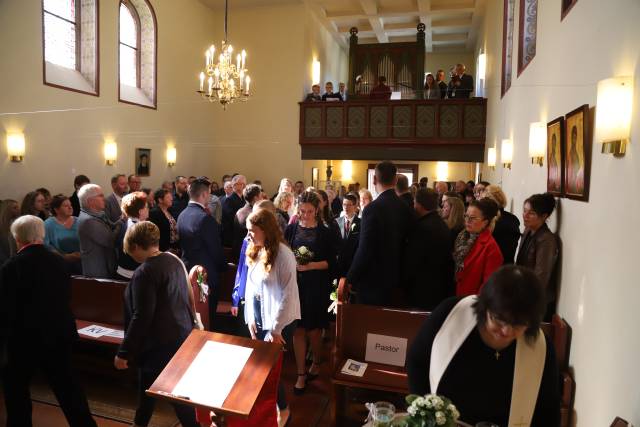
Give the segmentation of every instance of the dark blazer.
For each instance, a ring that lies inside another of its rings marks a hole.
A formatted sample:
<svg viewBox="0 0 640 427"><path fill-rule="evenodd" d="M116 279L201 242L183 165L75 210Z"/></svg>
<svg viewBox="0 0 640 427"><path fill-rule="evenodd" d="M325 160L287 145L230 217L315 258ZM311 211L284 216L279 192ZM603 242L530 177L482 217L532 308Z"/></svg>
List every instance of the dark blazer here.
<svg viewBox="0 0 640 427"><path fill-rule="evenodd" d="M243 207L237 211L234 217L233 228L232 253L234 259L238 258L240 253L241 248L248 231L246 227L246 220L252 212L252 207L249 203L245 203Z"/></svg>
<svg viewBox="0 0 640 427"><path fill-rule="evenodd" d="M27 337L34 342L46 344L55 344L59 341L70 342L78 338L74 317L70 308L71 290L71 283L68 266L60 255L50 251L43 245L33 245L24 248L4 264L0 270L0 348L7 339Z"/></svg>
<svg viewBox="0 0 640 427"><path fill-rule="evenodd" d="M69 199L72 205L73 211L73 216L78 217L81 209L78 196L77 191L73 191L75 192L69 197Z"/></svg>
<svg viewBox="0 0 640 427"><path fill-rule="evenodd" d="M341 237L338 252L338 270L339 276L345 276L350 268L353 258L357 250L360 236L361 224L361 219L356 215L355 215L349 228L349 232L345 234L345 225L346 217L344 216L340 217L336 220Z"/></svg>
<svg viewBox="0 0 640 427"><path fill-rule="evenodd" d="M346 279L356 293L356 302L374 305L390 305L391 291L398 289L400 280L402 260L405 252L407 233L412 226L414 219L412 210L398 197L393 189L389 189L380 194L377 199L370 203L363 212L359 244Z"/></svg>
<svg viewBox="0 0 640 427"><path fill-rule="evenodd" d="M499 218L496 222L494 230L492 234L501 251L504 260L504 264L513 264L514 262L516 251L521 234L520 233L520 221L516 216L501 208L501 213Z"/></svg>
<svg viewBox="0 0 640 427"><path fill-rule="evenodd" d="M187 192L186 192L181 196L174 191L173 196L173 203L169 210L173 217L177 220L182 211L186 208L189 202L189 196Z"/></svg>
<svg viewBox="0 0 640 427"><path fill-rule="evenodd" d="M212 288L211 292L216 296L219 288L219 273L226 270L226 263L217 223L213 217L207 214L201 206L195 203L189 203L187 207L180 215L177 222L178 230L180 237L180 246L182 250L182 258L189 272L194 265L201 265L206 268L208 275L208 284Z"/></svg>
<svg viewBox="0 0 640 427"><path fill-rule="evenodd" d="M447 85L444 81L440 81L438 84L438 86L440 90L440 97L441 99L445 99L447 94L447 90L448 86Z"/></svg>
<svg viewBox="0 0 640 427"><path fill-rule="evenodd" d="M153 208L149 213L149 221L153 222L159 228L160 232L160 238L159 249L164 252L170 248L170 237L171 233L170 228L170 222L160 208Z"/></svg>
<svg viewBox="0 0 640 427"><path fill-rule="evenodd" d="M463 74L460 79L460 85L456 86L450 83L448 92L449 98L461 99L465 99L470 97L473 91L474 86L473 81L473 77L467 74Z"/></svg>
<svg viewBox="0 0 640 427"><path fill-rule="evenodd" d="M343 209L342 202L342 200L338 197L337 197L333 199L333 200L330 207L330 211L331 211L334 217L338 217Z"/></svg>
<svg viewBox="0 0 640 427"><path fill-rule="evenodd" d="M408 193L404 193L398 197L403 201L413 210L413 204L414 200L413 197L410 192L406 192Z"/></svg>
<svg viewBox="0 0 640 427"><path fill-rule="evenodd" d="M234 192L222 200L222 241L225 247L231 247L233 242L233 237L234 219L238 210L242 208L245 204L244 200Z"/></svg>
<svg viewBox="0 0 640 427"><path fill-rule="evenodd" d="M548 227L546 223L532 235L531 229L525 229L520 242L516 264L532 268L547 292L547 302L555 301L557 297L557 262L559 254L559 242L557 237Z"/></svg>
<svg viewBox="0 0 640 427"><path fill-rule="evenodd" d="M453 284L454 272L452 253L452 245L449 228L436 211L432 211L418 219L409 233L407 250L405 258L403 282L406 288L410 306L430 311L434 309L440 302L454 294Z"/></svg>
<svg viewBox="0 0 640 427"><path fill-rule="evenodd" d="M338 99L341 101L343 101L342 95L339 93L332 93L330 94L326 93L322 95L322 101L326 101L328 98L333 99Z"/></svg>

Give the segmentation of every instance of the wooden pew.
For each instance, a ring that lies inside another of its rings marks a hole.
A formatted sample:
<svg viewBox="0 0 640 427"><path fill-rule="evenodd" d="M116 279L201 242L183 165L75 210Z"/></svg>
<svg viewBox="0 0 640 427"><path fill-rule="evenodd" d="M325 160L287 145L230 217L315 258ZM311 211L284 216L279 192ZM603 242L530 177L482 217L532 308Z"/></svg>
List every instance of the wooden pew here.
<svg viewBox="0 0 640 427"><path fill-rule="evenodd" d="M332 404L331 413L335 426L341 425L341 416L344 412L344 402L345 392L348 388L377 390L405 395L409 393L406 368L365 361L367 333L371 333L408 339L407 349L411 347L413 339L430 313L354 304L339 304L336 322L336 338L332 354ZM561 377L561 427L569 427L571 420L575 384L568 368L568 363L571 334L571 329L563 319L555 315L551 323L542 324L542 328L554 344ZM367 362L368 366L363 377L347 375L340 372L347 359Z"/></svg>

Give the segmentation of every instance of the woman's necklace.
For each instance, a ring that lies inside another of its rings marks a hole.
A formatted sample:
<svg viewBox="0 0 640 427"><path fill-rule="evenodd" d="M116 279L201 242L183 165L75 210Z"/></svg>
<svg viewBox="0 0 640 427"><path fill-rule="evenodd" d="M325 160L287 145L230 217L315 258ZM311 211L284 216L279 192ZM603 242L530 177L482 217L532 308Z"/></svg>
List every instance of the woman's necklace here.
<svg viewBox="0 0 640 427"><path fill-rule="evenodd" d="M57 217L55 217L56 221L60 224L66 228L69 228L69 223L72 219L71 215L64 220L62 221Z"/></svg>
<svg viewBox="0 0 640 427"><path fill-rule="evenodd" d="M496 360L499 360L500 356L500 352L497 350L495 350L495 356Z"/></svg>

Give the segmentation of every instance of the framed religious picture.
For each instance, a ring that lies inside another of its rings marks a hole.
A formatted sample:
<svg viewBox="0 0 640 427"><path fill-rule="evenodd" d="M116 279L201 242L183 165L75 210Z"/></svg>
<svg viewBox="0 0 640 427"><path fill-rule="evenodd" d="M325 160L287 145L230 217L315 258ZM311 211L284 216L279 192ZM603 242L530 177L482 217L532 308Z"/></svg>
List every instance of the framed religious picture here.
<svg viewBox="0 0 640 427"><path fill-rule="evenodd" d="M590 171L591 151L591 140L589 120L589 106L585 104L569 113L565 116L564 179L564 191L565 197L583 201L588 201Z"/></svg>
<svg viewBox="0 0 640 427"><path fill-rule="evenodd" d="M564 134L564 117L560 116L547 124L547 167L548 171L547 178L547 191L557 197L564 196L564 147L565 143Z"/></svg>
<svg viewBox="0 0 640 427"><path fill-rule="evenodd" d="M151 149L141 148L135 148L135 172L137 176L150 176L151 158Z"/></svg>

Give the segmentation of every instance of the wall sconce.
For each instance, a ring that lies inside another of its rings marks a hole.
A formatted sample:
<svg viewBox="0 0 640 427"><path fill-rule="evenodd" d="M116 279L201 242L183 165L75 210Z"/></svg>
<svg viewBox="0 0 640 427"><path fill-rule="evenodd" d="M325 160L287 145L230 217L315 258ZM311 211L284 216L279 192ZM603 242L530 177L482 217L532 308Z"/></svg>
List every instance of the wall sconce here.
<svg viewBox="0 0 640 427"><path fill-rule="evenodd" d="M111 166L114 165L117 158L117 143L113 141L106 141L104 145L104 154L105 160L107 165Z"/></svg>
<svg viewBox="0 0 640 427"><path fill-rule="evenodd" d="M23 161L25 152L25 139L24 134L20 133L7 134L7 149L9 157L12 162L19 162Z"/></svg>
<svg viewBox="0 0 640 427"><path fill-rule="evenodd" d="M436 181L448 181L448 162L437 162L436 167Z"/></svg>
<svg viewBox="0 0 640 427"><path fill-rule="evenodd" d="M531 158L533 164L537 164L542 167L544 162L544 158L546 151L546 124L542 122L535 122L530 124L529 141L529 155Z"/></svg>
<svg viewBox="0 0 640 427"><path fill-rule="evenodd" d="M496 148L494 147L490 147L489 149L488 147L487 160L487 165L491 170L495 170L496 164Z"/></svg>
<svg viewBox="0 0 640 427"><path fill-rule="evenodd" d="M503 139L501 147L501 161L504 168L511 169L512 162L513 158L513 142L509 139Z"/></svg>
<svg viewBox="0 0 640 427"><path fill-rule="evenodd" d="M625 155L626 151L626 145L630 138L630 132L632 112L633 94L633 78L629 76L601 80L597 86L596 129L597 141L602 142L602 153L611 154L617 157L621 157Z"/></svg>
<svg viewBox="0 0 640 427"><path fill-rule="evenodd" d="M166 151L167 164L170 168L171 167L175 166L176 162L177 153L175 147L168 147Z"/></svg>
<svg viewBox="0 0 640 427"><path fill-rule="evenodd" d="M312 84L320 84L320 79L321 65L319 61L315 58L314 57L312 64Z"/></svg>
<svg viewBox="0 0 640 427"><path fill-rule="evenodd" d="M480 53L478 57L478 79L485 80L486 74L486 53Z"/></svg>
<svg viewBox="0 0 640 427"><path fill-rule="evenodd" d="M342 181L351 181L352 179L352 171L353 167L352 162L351 160L343 160L342 163Z"/></svg>

